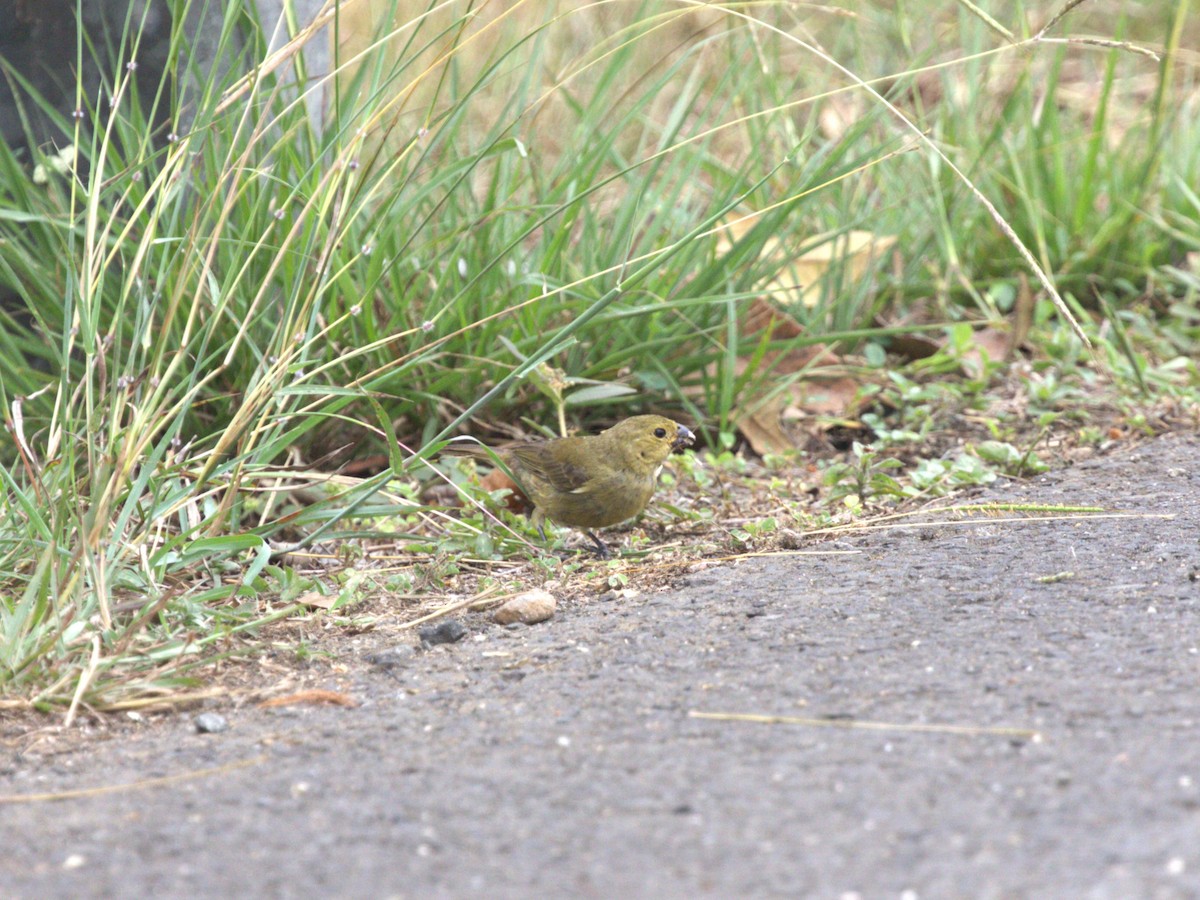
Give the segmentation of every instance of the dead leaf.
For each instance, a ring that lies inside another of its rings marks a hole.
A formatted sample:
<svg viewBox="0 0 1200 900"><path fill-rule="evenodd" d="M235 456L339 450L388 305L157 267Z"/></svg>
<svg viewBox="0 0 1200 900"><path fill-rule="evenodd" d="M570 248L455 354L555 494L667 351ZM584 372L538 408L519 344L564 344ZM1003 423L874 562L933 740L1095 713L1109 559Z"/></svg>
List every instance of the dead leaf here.
<svg viewBox="0 0 1200 900"><path fill-rule="evenodd" d="M511 491L502 501L507 509L518 514L526 514L531 513L534 507L532 503L516 484L503 470L496 468L480 479L480 485L485 491L492 492L504 489Z"/></svg>
<svg viewBox="0 0 1200 900"><path fill-rule="evenodd" d="M991 363L1008 359L1011 340L1009 329L987 326L974 332L972 336L972 345L963 352L962 364L967 373L973 377L977 378L983 375L985 369L984 354Z"/></svg>
<svg viewBox="0 0 1200 900"><path fill-rule="evenodd" d="M1009 358L1025 344L1032 326L1035 308L1035 298L1030 286L1028 277L1024 271L1018 274L1018 289L1013 312L1013 326L1005 358Z"/></svg>
<svg viewBox="0 0 1200 900"><path fill-rule="evenodd" d="M303 593L296 601L300 604L314 608L328 610L332 608L338 598L334 595L326 595L314 590Z"/></svg>
<svg viewBox="0 0 1200 900"><path fill-rule="evenodd" d="M749 402L736 409L733 422L758 455L775 454L796 449L799 444L783 426L785 409L800 414L791 416L793 422L824 415L843 416L858 392L859 385L855 380L845 376L822 374L817 366L828 368L841 363L842 359L825 344L818 343L767 352L760 364L781 375L812 371L811 375L795 382L771 400L764 403ZM754 298L743 317L743 332L753 334L768 330L776 340L802 337L806 332L796 319L763 298ZM737 372L742 372L747 364L744 359L738 361Z"/></svg>
<svg viewBox="0 0 1200 900"><path fill-rule="evenodd" d="M824 343L800 344L807 333L803 325L778 304L800 303L812 307L820 301L823 279L833 264L844 265L847 281L862 277L876 256L887 251L895 242L895 238L864 231L854 231L828 236L814 236L812 249L794 256L776 237L765 240L759 255L773 261L777 275L758 286L763 295L753 299L745 309L741 323L742 334L753 335L768 332L774 341L797 341L793 347L768 351L758 365L778 375L808 373L767 402L747 396L734 412L734 423L756 453L762 455L796 449L800 445L785 426L785 421L801 422L815 428L817 416L846 417L858 394L860 385L855 379L831 370L843 360ZM758 222L758 213L727 221L718 243L718 251L727 251ZM738 360L734 371L741 375L750 363L744 358Z"/></svg>
<svg viewBox="0 0 1200 900"><path fill-rule="evenodd" d="M801 303L812 308L820 301L822 290L820 281L835 263L844 265L845 281L856 281L863 276L872 262L895 244L895 237L859 230L814 235L808 242L812 248L795 256L778 238L769 238L764 242L759 255L778 264L776 270L779 274L757 287L764 293L786 303ZM754 212L726 222L718 242L718 252L726 252L752 229L760 216Z"/></svg>
<svg viewBox="0 0 1200 900"><path fill-rule="evenodd" d="M258 708L270 708L297 705L332 705L353 708L359 706L359 701L344 693L327 690L308 690L269 699L256 704Z"/></svg>
<svg viewBox="0 0 1200 900"><path fill-rule="evenodd" d="M778 454L796 447L795 443L782 427L781 415L782 409L786 402L786 398L777 398L753 411L739 416L735 423L738 429L757 455Z"/></svg>
<svg viewBox="0 0 1200 900"><path fill-rule="evenodd" d="M792 386L802 392L800 402L793 404L793 409L797 407L810 415L833 416L844 417L850 414L856 403L862 383L857 379L846 376L822 376L818 375Z"/></svg>
<svg viewBox="0 0 1200 900"><path fill-rule="evenodd" d="M887 346L888 352L906 361L924 359L935 355L944 343L925 333L911 332L892 335Z"/></svg>
<svg viewBox="0 0 1200 900"><path fill-rule="evenodd" d="M755 453L761 456L793 450L802 444L796 439L831 426L817 419L844 419L853 414L862 384L858 380L847 376L822 376L818 375L795 383L770 401L739 415L735 420L735 424ZM792 428L785 427L791 422Z"/></svg>

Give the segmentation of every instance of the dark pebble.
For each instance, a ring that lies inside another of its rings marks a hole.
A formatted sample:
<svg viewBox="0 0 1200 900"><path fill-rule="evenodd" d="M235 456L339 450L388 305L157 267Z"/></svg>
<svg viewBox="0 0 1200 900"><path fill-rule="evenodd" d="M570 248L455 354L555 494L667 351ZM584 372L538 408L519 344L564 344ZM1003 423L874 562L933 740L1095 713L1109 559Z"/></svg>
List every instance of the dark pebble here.
<svg viewBox="0 0 1200 900"><path fill-rule="evenodd" d="M460 641L467 635L468 629L460 622L456 620L447 620L436 624L419 629L418 634L423 645L428 646L453 643Z"/></svg>
<svg viewBox="0 0 1200 900"><path fill-rule="evenodd" d="M227 720L222 716L216 713L210 712L205 712L194 717L193 722L198 733L220 733L226 731L229 726Z"/></svg>
<svg viewBox="0 0 1200 900"><path fill-rule="evenodd" d="M402 645L366 654L365 660L372 665L385 670L401 667L413 652L413 648L406 645Z"/></svg>

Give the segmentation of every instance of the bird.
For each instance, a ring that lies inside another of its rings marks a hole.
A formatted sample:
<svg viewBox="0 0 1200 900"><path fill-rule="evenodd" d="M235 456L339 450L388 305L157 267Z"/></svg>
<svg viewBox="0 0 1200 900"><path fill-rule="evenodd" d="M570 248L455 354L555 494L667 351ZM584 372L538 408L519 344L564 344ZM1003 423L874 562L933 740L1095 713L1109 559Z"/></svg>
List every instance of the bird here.
<svg viewBox="0 0 1200 900"><path fill-rule="evenodd" d="M509 471L533 509L531 521L545 541L544 520L582 530L591 540L600 559L610 558L610 550L592 529L608 527L638 515L647 506L655 490L657 478L669 454L693 445L696 436L686 427L660 415L637 415L623 420L597 435L563 437L549 440L512 442L490 450L477 443L462 443L463 439L455 439L441 452L488 461L498 458Z"/></svg>

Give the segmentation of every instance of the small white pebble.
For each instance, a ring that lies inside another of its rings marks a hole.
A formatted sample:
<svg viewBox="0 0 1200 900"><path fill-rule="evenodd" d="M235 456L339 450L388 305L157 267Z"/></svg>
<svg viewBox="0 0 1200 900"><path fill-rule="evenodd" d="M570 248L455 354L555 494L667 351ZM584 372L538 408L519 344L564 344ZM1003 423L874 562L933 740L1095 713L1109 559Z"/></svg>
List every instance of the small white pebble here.
<svg viewBox="0 0 1200 900"><path fill-rule="evenodd" d="M62 865L62 869L70 870L79 868L86 863L86 858L80 854L70 854L64 861Z"/></svg>
<svg viewBox="0 0 1200 900"><path fill-rule="evenodd" d="M1149 606L1146 611L1147 613L1152 615L1157 613L1157 609L1153 606Z"/></svg>
<svg viewBox="0 0 1200 900"><path fill-rule="evenodd" d="M1184 775L1179 778L1179 787L1186 789L1193 787L1193 780L1190 776Z"/></svg>
<svg viewBox="0 0 1200 900"><path fill-rule="evenodd" d="M569 747L571 743L571 739L567 736L558 736L556 743L561 747Z"/></svg>
<svg viewBox="0 0 1200 900"><path fill-rule="evenodd" d="M1168 862L1166 867L1168 874L1175 875L1179 875L1183 874L1186 868L1186 861L1181 857L1173 857Z"/></svg>

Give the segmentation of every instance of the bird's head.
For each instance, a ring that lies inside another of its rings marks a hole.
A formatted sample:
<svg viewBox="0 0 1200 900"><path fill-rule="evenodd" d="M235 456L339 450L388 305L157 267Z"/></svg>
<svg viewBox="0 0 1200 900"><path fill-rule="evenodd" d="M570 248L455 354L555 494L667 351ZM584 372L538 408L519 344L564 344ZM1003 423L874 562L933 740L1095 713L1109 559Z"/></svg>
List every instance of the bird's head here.
<svg viewBox="0 0 1200 900"><path fill-rule="evenodd" d="M662 416L652 415L642 415L625 419L604 433L637 468L646 472L657 470L672 452L691 446L696 438L688 428Z"/></svg>

